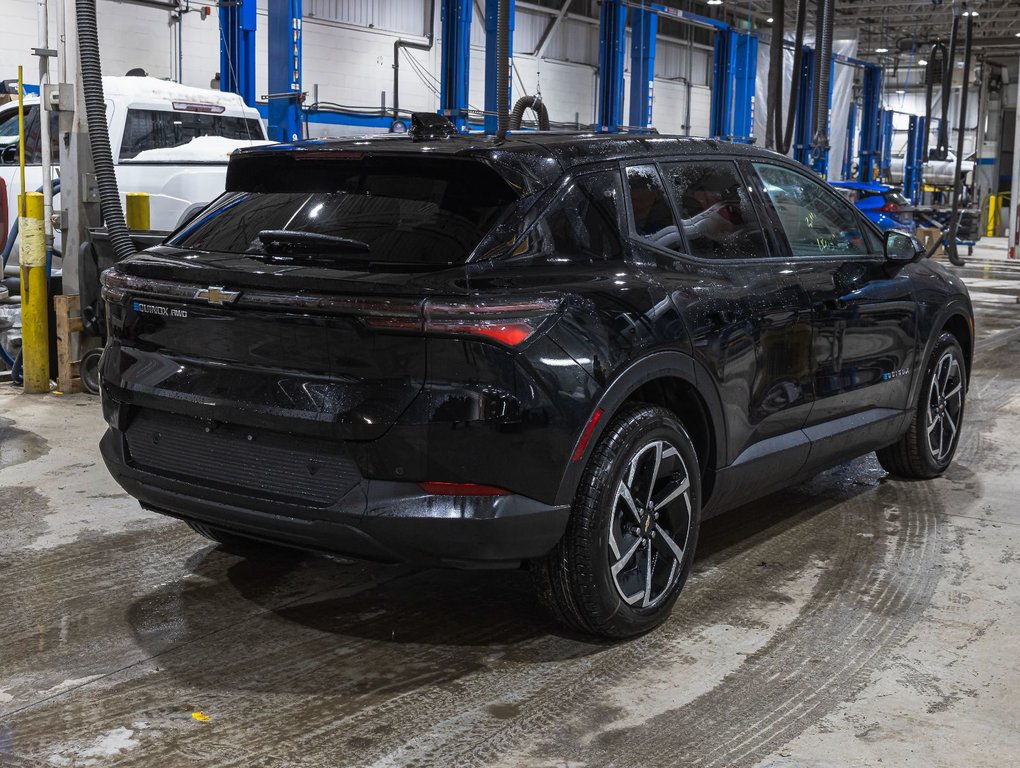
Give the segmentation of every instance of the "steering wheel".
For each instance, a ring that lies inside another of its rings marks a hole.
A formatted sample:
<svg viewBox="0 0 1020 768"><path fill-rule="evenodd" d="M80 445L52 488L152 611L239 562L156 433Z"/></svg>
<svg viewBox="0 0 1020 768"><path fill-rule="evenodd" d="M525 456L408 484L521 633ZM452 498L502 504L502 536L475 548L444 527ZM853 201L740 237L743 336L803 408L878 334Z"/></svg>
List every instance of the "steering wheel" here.
<svg viewBox="0 0 1020 768"><path fill-rule="evenodd" d="M5 147L0 152L0 164L12 164L18 161L18 145L16 142Z"/></svg>

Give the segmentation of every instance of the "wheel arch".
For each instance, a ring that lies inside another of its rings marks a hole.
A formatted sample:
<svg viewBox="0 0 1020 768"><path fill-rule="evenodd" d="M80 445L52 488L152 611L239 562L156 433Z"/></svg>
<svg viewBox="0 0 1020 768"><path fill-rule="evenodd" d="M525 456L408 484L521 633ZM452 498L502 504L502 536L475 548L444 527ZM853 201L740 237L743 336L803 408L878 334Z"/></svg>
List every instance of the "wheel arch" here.
<svg viewBox="0 0 1020 768"><path fill-rule="evenodd" d="M577 436L571 458L557 494L557 504L568 504L572 502L585 467L595 447L616 414L629 403L644 402L662 406L676 413L694 443L702 478L702 506L707 501L712 489L712 482L721 457L726 456L726 443L721 400L708 372L692 358L682 352L656 352L632 363L618 374L606 388L593 408L583 430ZM590 434L588 428L597 413L601 414ZM573 459L582 444L580 455Z"/></svg>
<svg viewBox="0 0 1020 768"><path fill-rule="evenodd" d="M962 297L958 297L941 306L932 321L922 354L915 364L916 373L913 377L910 403L916 404L916 398L920 389L922 373L940 335L945 331L952 333L959 343L964 353L968 382L971 373L974 348L974 329L973 314L969 303Z"/></svg>

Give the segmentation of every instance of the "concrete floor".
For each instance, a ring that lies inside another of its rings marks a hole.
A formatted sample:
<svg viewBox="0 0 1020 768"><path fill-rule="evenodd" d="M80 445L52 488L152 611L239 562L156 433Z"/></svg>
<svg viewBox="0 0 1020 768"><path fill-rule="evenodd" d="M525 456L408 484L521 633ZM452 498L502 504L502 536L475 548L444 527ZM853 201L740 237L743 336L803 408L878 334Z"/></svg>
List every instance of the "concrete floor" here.
<svg viewBox="0 0 1020 768"><path fill-rule="evenodd" d="M142 512L107 476L95 447L103 427L96 399L85 395L30 397L0 386L0 765L5 766L611 766L1017 766L1020 752L1020 479L1020 264L1002 261L1002 242L986 244L963 271L973 288L980 336L963 438L951 471L932 483L889 480L871 455L706 524L693 576L668 624L645 637L621 645L597 643L561 631L538 611L526 574L423 571L288 555L256 562L224 554L174 521Z"/></svg>

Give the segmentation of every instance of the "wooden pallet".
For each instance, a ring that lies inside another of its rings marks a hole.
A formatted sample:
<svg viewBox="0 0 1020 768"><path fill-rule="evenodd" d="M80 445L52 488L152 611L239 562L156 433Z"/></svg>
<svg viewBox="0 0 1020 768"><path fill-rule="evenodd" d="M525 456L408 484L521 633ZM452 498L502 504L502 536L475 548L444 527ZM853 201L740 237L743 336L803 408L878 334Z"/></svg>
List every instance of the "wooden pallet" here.
<svg viewBox="0 0 1020 768"><path fill-rule="evenodd" d="M57 389L65 394L84 391L79 375L79 361L71 357L71 344L73 335L83 332L83 324L80 315L80 301L78 295L58 295L53 297L56 326L57 360Z"/></svg>

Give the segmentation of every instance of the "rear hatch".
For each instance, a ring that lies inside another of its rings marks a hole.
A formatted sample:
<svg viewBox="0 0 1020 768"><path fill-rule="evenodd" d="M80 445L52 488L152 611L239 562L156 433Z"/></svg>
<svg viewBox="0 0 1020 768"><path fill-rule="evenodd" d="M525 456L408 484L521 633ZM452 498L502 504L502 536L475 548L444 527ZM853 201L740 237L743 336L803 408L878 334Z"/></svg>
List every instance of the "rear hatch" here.
<svg viewBox="0 0 1020 768"><path fill-rule="evenodd" d="M112 339L103 367L104 386L114 398L137 405L222 422L333 438L369 440L383 435L425 385L427 353L425 336L413 332L424 324L428 296L465 296L463 266L500 219L512 214L521 201L516 191L484 163L453 158L367 157L357 153L336 153L306 166L308 173L282 173L274 162L254 163L232 177L234 187L160 247L123 261L103 277Z"/></svg>

